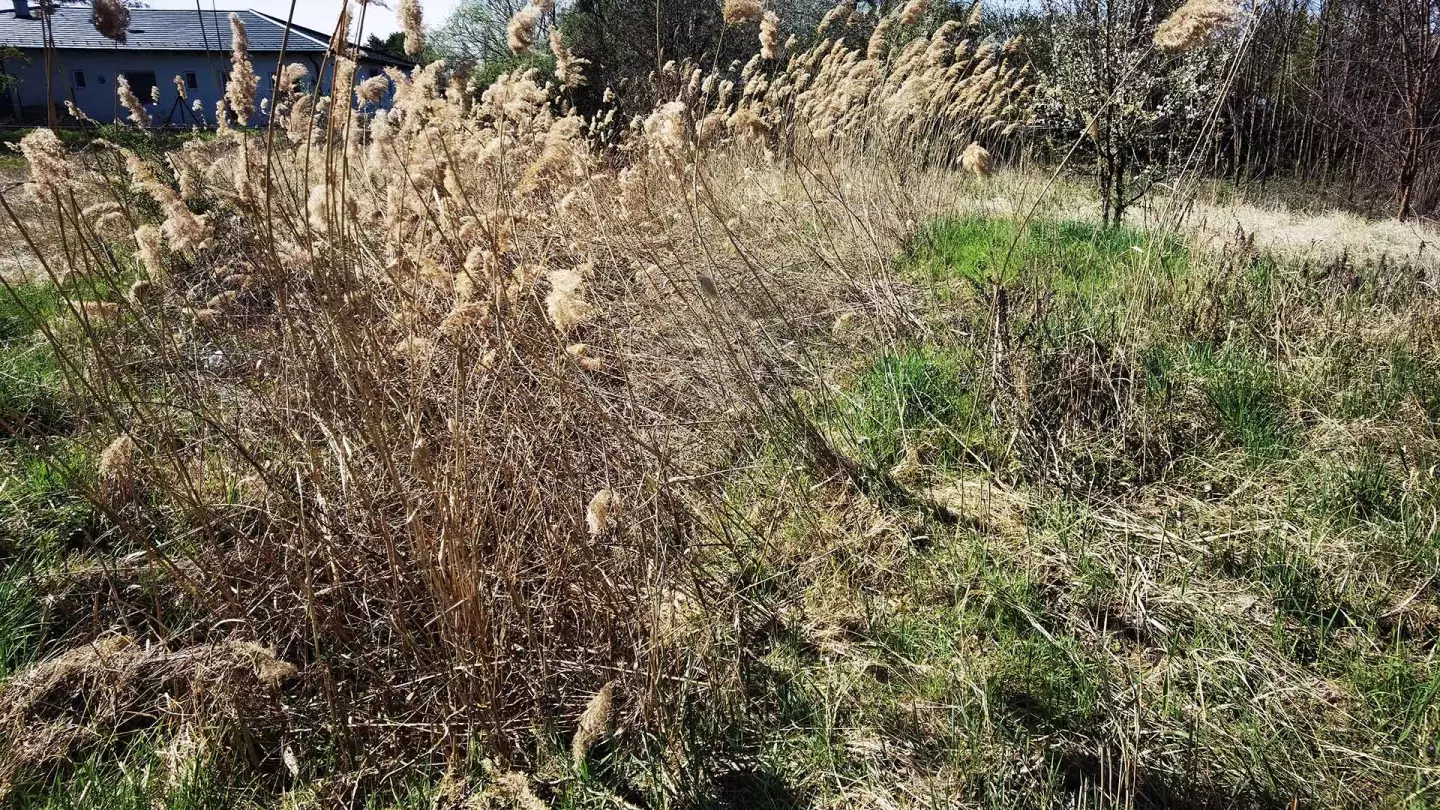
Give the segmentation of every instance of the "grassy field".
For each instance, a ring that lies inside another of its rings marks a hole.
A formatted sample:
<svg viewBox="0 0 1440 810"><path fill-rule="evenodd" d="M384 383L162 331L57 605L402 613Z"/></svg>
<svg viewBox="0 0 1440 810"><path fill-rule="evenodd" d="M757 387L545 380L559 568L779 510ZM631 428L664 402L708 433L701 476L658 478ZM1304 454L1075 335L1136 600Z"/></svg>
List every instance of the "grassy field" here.
<svg viewBox="0 0 1440 810"><path fill-rule="evenodd" d="M838 323L821 379L791 392L796 411L847 461L845 476L801 453L785 429L731 455L723 502L743 511L750 530L703 561L735 622L717 627L704 611L677 610L665 632L696 656L733 665L730 705L688 707L679 737L617 732L586 765L569 763L560 730L536 729L529 781L484 760L444 777L421 770L367 800L366 807L433 807L470 794L471 806L671 805L785 807L870 806L1427 807L1437 800L1440 670L1437 666L1440 461L1440 329L1429 271L1390 263L1304 262L1234 246L1220 253L1191 249L1176 237L1069 221L1018 222L970 215L936 219L918 228L892 262L919 315L904 335L856 343ZM88 576L115 577L130 549L113 546L95 514L70 492L91 464L62 469L31 454L38 437L63 448L72 432L58 366L27 312L58 321L53 293L42 285L19 287L3 309L4 505L5 566L0 588L0 677L82 637L84 608L65 596ZM142 807L321 806L330 800L323 762L305 766L284 791L222 752L176 752L186 741L144 735L26 792L19 807Z"/></svg>

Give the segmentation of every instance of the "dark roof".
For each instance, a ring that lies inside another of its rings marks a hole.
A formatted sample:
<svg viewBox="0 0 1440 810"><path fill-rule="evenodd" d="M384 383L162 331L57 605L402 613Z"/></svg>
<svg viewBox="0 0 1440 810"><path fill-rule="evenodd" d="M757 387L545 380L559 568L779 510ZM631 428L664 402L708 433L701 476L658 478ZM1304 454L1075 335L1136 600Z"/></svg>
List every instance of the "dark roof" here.
<svg viewBox="0 0 1440 810"><path fill-rule="evenodd" d="M197 51L202 50L229 51L231 42L229 11L166 9L132 9L127 42L119 44L102 36L92 24L90 7L60 7L54 12L52 25L56 47L70 49ZM245 23L251 51L278 52L285 37L285 21L251 10L235 11ZM44 47L41 21L38 16L17 18L13 10L0 11L0 45L39 49ZM328 47L329 35L293 24L285 50L292 52L324 52ZM414 63L362 48L361 57L404 66Z"/></svg>

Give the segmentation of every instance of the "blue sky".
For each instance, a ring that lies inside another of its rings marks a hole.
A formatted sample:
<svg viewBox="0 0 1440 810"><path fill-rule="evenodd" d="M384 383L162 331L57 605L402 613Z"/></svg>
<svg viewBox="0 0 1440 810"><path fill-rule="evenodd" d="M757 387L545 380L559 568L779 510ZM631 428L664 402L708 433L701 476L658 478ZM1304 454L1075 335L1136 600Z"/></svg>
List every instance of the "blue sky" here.
<svg viewBox="0 0 1440 810"><path fill-rule="evenodd" d="M341 6L340 0L295 0L295 23L328 32L332 30ZM284 19L290 14L292 0L199 0L201 8L208 11L212 8L223 10L251 9ZM398 29L393 8L385 9L373 4L367 9L365 28L362 37L373 33L384 36ZM439 25L457 6L459 0L420 0L427 28ZM195 9L197 0L145 0L150 7L172 9ZM393 0L387 4L395 7Z"/></svg>

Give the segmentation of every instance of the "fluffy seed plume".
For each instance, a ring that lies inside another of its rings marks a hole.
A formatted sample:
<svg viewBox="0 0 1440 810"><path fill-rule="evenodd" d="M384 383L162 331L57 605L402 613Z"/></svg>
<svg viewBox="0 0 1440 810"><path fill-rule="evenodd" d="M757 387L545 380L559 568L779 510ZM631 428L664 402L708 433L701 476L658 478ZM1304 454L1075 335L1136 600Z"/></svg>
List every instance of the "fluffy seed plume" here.
<svg viewBox="0 0 1440 810"><path fill-rule="evenodd" d="M244 24L238 13L232 13L229 18L232 32L232 69L226 93L229 109L235 114L238 124L245 126L255 111L255 97L259 81L248 56L248 35Z"/></svg>
<svg viewBox="0 0 1440 810"><path fill-rule="evenodd" d="M407 55L413 57L417 56L424 50L425 44L421 10L418 0L400 0L398 11L398 17L405 35L405 51Z"/></svg>
<svg viewBox="0 0 1440 810"><path fill-rule="evenodd" d="M552 28L549 37L552 53L555 58L555 74L562 87L573 89L586 83L583 68L590 63L587 59L575 56L568 48L558 28Z"/></svg>
<svg viewBox="0 0 1440 810"><path fill-rule="evenodd" d="M122 44L126 42L131 18L129 9L119 0L93 0L91 20L97 31L103 36Z"/></svg>
<svg viewBox="0 0 1440 810"><path fill-rule="evenodd" d="M1192 50L1207 40L1212 33L1229 27L1239 19L1240 13L1239 7L1229 0L1188 0L1157 27L1154 37L1155 44L1164 50L1177 51Z"/></svg>
<svg viewBox="0 0 1440 810"><path fill-rule="evenodd" d="M100 454L98 466L98 484L100 493L106 498L114 501L127 500L133 491L134 485L134 459L137 448L132 438L127 435L122 434L111 442Z"/></svg>
<svg viewBox="0 0 1440 810"><path fill-rule="evenodd" d="M991 157L989 152L977 142L971 142L964 150L961 156L961 164L964 169L980 177L988 176L991 171Z"/></svg>
<svg viewBox="0 0 1440 810"><path fill-rule="evenodd" d="M981 24L983 17L983 10L981 0L976 0L968 16L965 24L967 28L976 28Z"/></svg>
<svg viewBox="0 0 1440 810"><path fill-rule="evenodd" d="M928 6L927 0L910 0L903 9L900 16L900 23L903 25L910 25L914 24L920 20Z"/></svg>
<svg viewBox="0 0 1440 810"><path fill-rule="evenodd" d="M57 189L70 180L73 174L65 147L53 130L46 128L37 128L22 139L19 147L29 166L32 184L38 187L47 186Z"/></svg>
<svg viewBox="0 0 1440 810"><path fill-rule="evenodd" d="M579 719L577 729L572 739L572 756L577 767L583 763L592 749L604 736L610 726L613 713L614 681L604 686L593 696Z"/></svg>
<svg viewBox="0 0 1440 810"><path fill-rule="evenodd" d="M583 277L579 271L569 268L552 271L547 275L552 289L545 299L547 312L557 330L564 333L590 320L596 313L595 308L581 297L580 289L583 284Z"/></svg>
<svg viewBox="0 0 1440 810"><path fill-rule="evenodd" d="M880 20L867 43L867 59L874 60L882 59L887 54L889 46L887 37L889 30L895 23L897 17L887 16Z"/></svg>
<svg viewBox="0 0 1440 810"><path fill-rule="evenodd" d="M382 74L363 81L356 89L356 97L361 103L378 104L383 101L385 96L389 89L390 79Z"/></svg>
<svg viewBox="0 0 1440 810"><path fill-rule="evenodd" d="M823 17L816 30L817 35L822 35L833 25L849 18L850 14L856 10L853 0L843 0L830 9Z"/></svg>
<svg viewBox="0 0 1440 810"><path fill-rule="evenodd" d="M722 10L723 20L726 25L737 25L752 21L760 17L764 10L762 4L756 0L725 0Z"/></svg>
<svg viewBox="0 0 1440 810"><path fill-rule="evenodd" d="M507 44L512 53L518 55L529 52L534 41L535 31L541 16L541 9L533 4L528 4L513 15L507 26Z"/></svg>
<svg viewBox="0 0 1440 810"><path fill-rule="evenodd" d="M301 82L309 77L309 70L304 64L293 63L286 66L280 75L279 90L282 95L293 93Z"/></svg>
<svg viewBox="0 0 1440 810"><path fill-rule="evenodd" d="M147 224L141 226L135 233L135 238L137 245L136 255L147 275L154 277L160 277L165 271L162 235L159 229L155 226Z"/></svg>
<svg viewBox="0 0 1440 810"><path fill-rule="evenodd" d="M126 77L122 74L117 77L116 83L117 95L122 104L129 112L129 119L138 126L147 128L151 126L151 118L142 101L134 92Z"/></svg>
<svg viewBox="0 0 1440 810"><path fill-rule="evenodd" d="M765 11L761 21L759 33L759 40L761 48L761 58L768 60L778 59L779 27L779 17L772 11Z"/></svg>
<svg viewBox="0 0 1440 810"><path fill-rule="evenodd" d="M587 506L586 515L587 525L591 536L598 536L609 530L614 522L614 514L617 503L617 499L612 489L607 488L601 490L594 495Z"/></svg>

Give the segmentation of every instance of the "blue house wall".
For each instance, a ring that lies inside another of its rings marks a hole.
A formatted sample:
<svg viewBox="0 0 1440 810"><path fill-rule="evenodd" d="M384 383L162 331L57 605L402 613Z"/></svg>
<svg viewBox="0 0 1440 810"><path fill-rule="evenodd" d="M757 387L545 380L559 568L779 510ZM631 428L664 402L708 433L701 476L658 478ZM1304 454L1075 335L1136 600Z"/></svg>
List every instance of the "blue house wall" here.
<svg viewBox="0 0 1440 810"><path fill-rule="evenodd" d="M57 49L52 75L52 93L62 117L66 115L63 104L68 98L94 120L104 123L127 119L128 113L117 97L116 76L124 74L145 104L155 126L215 125L215 102L224 95L223 85L232 67L228 56L203 52L109 51ZM22 51L25 60L7 59L3 70L19 80L12 95L23 108L42 108L46 102L45 59L42 51ZM271 97L279 53L251 52L251 64L260 81L255 104ZM308 69L312 83L319 75L322 93L329 93L333 70L328 69L320 76L323 54L286 54L285 64L302 64ZM355 81L359 82L383 71L383 64L361 60ZM141 81L152 73L161 99L155 104ZM187 99L181 100L173 78L178 76L184 81L194 78L194 88L187 88ZM198 98L202 103L203 116L199 121L189 106ZM266 123L259 113L249 124L258 126Z"/></svg>
<svg viewBox="0 0 1440 810"><path fill-rule="evenodd" d="M63 102L71 100L91 119L102 122L125 120L129 114L117 97L116 76L123 74L146 106L154 126L214 126L216 102L222 97L231 66L229 12L135 9L125 44L101 37L90 21L89 7L61 7L51 16L53 37L50 95L62 120L69 120ZM245 124L256 126L266 123L259 104L271 96L283 45L286 65L304 64L312 81L328 94L333 71L327 58L328 36L296 25L286 30L285 21L252 11L239 11L250 39L250 62L259 80L256 116ZM8 104L0 98L0 114L21 112L31 119L45 120L46 90L44 36L41 22L22 0L14 0L14 11L0 11L0 44L19 51L0 60L2 71L18 80L9 92ZM387 65L409 68L410 62L358 47L357 83L382 72ZM186 99L181 100L174 80L178 76L187 84ZM160 100L152 101L148 84L152 75ZM204 112L197 114L190 108L197 98ZM389 105L388 94L380 106Z"/></svg>

